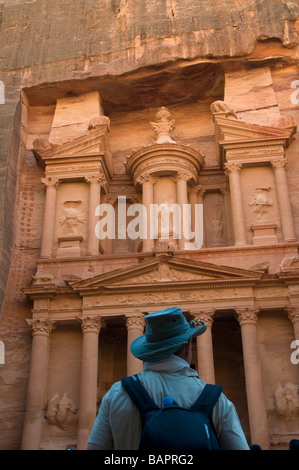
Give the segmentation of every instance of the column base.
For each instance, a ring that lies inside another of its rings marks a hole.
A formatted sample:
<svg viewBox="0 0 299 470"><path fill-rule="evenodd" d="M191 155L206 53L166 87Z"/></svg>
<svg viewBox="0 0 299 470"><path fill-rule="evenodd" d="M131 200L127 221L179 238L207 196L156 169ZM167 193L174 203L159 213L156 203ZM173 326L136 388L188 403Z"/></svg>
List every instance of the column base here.
<svg viewBox="0 0 299 470"><path fill-rule="evenodd" d="M81 249L80 245L83 238L82 236L69 236L65 237L62 237L58 238L59 243L59 247L57 250L57 258L78 257L82 256L81 255Z"/></svg>
<svg viewBox="0 0 299 470"><path fill-rule="evenodd" d="M278 239L276 235L276 231L277 225L273 223L258 223L260 224L255 224L251 226L251 230L253 231L253 245L267 245L276 244L278 243Z"/></svg>
<svg viewBox="0 0 299 470"><path fill-rule="evenodd" d="M237 247L242 247L247 246L247 242L243 242L239 241L240 242L237 242L233 245Z"/></svg>

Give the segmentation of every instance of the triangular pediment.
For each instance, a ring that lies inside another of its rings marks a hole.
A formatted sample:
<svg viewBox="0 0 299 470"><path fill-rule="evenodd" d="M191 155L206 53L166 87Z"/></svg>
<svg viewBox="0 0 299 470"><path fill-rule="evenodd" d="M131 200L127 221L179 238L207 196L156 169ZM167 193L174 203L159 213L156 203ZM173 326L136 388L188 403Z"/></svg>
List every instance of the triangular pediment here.
<svg viewBox="0 0 299 470"><path fill-rule="evenodd" d="M296 130L294 126L286 128L264 126L257 124L248 123L237 119L221 116L223 117L218 116L215 121L217 129L218 139L219 142L231 141L235 142L250 141L271 140L284 139L286 147L290 145L293 136Z"/></svg>
<svg viewBox="0 0 299 470"><path fill-rule="evenodd" d="M127 288L140 289L151 286L162 285L179 285L203 284L233 282L245 282L257 280L263 275L259 272L217 265L210 263L193 261L188 259L165 255L154 258L150 260L144 261L137 265L129 268L116 270L77 282L70 282L69 285L74 291L88 291L90 292L116 290L120 288Z"/></svg>
<svg viewBox="0 0 299 470"><path fill-rule="evenodd" d="M101 125L70 141L68 141L60 145L51 145L50 143L44 148L38 148L38 141L37 144L37 148L32 149L38 164L42 166L64 160L68 160L71 156L72 159L79 159L86 156L97 154L103 154L109 152L110 154L110 148L107 136L107 125Z"/></svg>

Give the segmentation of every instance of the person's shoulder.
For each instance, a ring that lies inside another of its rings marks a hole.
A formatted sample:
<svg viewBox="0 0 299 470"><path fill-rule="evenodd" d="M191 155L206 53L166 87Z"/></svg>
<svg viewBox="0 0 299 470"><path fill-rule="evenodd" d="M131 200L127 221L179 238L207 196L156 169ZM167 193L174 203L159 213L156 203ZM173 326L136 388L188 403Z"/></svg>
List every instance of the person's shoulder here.
<svg viewBox="0 0 299 470"><path fill-rule="evenodd" d="M119 393L122 389L121 383L122 382L118 381L114 383L113 383L109 390L104 394L102 402L108 402L113 400Z"/></svg>

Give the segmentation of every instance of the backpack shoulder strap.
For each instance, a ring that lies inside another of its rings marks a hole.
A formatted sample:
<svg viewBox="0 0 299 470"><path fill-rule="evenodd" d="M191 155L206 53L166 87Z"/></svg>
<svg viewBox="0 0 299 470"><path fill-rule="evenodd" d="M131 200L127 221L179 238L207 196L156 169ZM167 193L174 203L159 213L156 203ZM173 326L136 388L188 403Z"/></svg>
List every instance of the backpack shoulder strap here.
<svg viewBox="0 0 299 470"><path fill-rule="evenodd" d="M206 384L203 390L196 401L195 402L190 409L193 410L202 411L208 414L210 414L212 411L222 391L222 386L218 385L216 385Z"/></svg>
<svg viewBox="0 0 299 470"><path fill-rule="evenodd" d="M141 413L143 420L146 413L151 411L160 409L155 403L150 396L146 390L143 386L140 380L137 375L126 377L122 378L121 381L122 385L130 397L133 402Z"/></svg>

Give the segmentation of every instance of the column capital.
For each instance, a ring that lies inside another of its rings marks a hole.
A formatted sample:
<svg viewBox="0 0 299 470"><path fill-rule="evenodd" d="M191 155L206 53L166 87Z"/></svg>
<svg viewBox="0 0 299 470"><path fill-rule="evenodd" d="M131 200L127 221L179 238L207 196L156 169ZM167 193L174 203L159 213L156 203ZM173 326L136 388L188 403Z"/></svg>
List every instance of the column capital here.
<svg viewBox="0 0 299 470"><path fill-rule="evenodd" d="M103 202L114 206L119 202L118 197L119 196L112 195L109 193L103 197ZM127 200L125 197L125 201Z"/></svg>
<svg viewBox="0 0 299 470"><path fill-rule="evenodd" d="M212 327L213 321L214 321L213 316L215 314L215 310L213 309L203 309L201 310L191 310L190 313L196 322L203 321L207 326Z"/></svg>
<svg viewBox="0 0 299 470"><path fill-rule="evenodd" d="M46 319L27 319L26 321L29 326L31 327L32 331L32 335L38 335L49 336L52 331L56 328L56 324L57 323L52 320Z"/></svg>
<svg viewBox="0 0 299 470"><path fill-rule="evenodd" d="M154 185L157 182L158 178L153 176L151 173L147 172L145 173L143 173L136 177L136 183L142 185L145 183L150 183Z"/></svg>
<svg viewBox="0 0 299 470"><path fill-rule="evenodd" d="M188 189L191 191L195 191L198 197L202 198L203 199L205 195L207 190L199 185L198 185L193 188Z"/></svg>
<svg viewBox="0 0 299 470"><path fill-rule="evenodd" d="M102 172L98 173L95 173L87 175L84 176L85 181L91 184L98 183L103 183L105 180L105 178Z"/></svg>
<svg viewBox="0 0 299 470"><path fill-rule="evenodd" d="M45 177L41 178L42 185L43 184L47 187L53 187L57 188L59 186L60 182L59 178L51 177Z"/></svg>
<svg viewBox="0 0 299 470"><path fill-rule="evenodd" d="M252 324L256 325L258 312L260 310L254 307L239 307L241 308L236 308L234 309L237 315L240 326L242 326L248 324Z"/></svg>
<svg viewBox="0 0 299 470"><path fill-rule="evenodd" d="M188 187L188 192L189 194L193 194L197 195L199 190L199 186L195 186L191 187Z"/></svg>
<svg viewBox="0 0 299 470"><path fill-rule="evenodd" d="M206 192L206 188L201 187L203 186L197 185L188 189L190 190L188 191L194 191L199 195L203 197L204 197L204 196Z"/></svg>
<svg viewBox="0 0 299 470"><path fill-rule="evenodd" d="M223 185L219 187L219 192L224 196L230 192L230 190L229 185Z"/></svg>
<svg viewBox="0 0 299 470"><path fill-rule="evenodd" d="M191 178L192 180L192 175L189 171L179 170L171 179L175 182L181 181L185 181L187 183Z"/></svg>
<svg viewBox="0 0 299 470"><path fill-rule="evenodd" d="M299 304L298 306L294 306L286 307L285 310L289 319L290 319L293 324L297 322L299 322Z"/></svg>
<svg viewBox="0 0 299 470"><path fill-rule="evenodd" d="M96 317L92 317L86 316L88 317L77 317L77 319L81 322L81 326L82 332L83 334L87 332L99 333L101 329L104 325L104 323L101 317L100 316Z"/></svg>
<svg viewBox="0 0 299 470"><path fill-rule="evenodd" d="M274 168L286 168L287 164L288 163L287 158L281 158L277 160L273 160L272 159L271 164L273 167Z"/></svg>
<svg viewBox="0 0 299 470"><path fill-rule="evenodd" d="M243 163L241 162L228 162L224 164L226 171L226 172L230 173L231 172L239 172L241 170Z"/></svg>
<svg viewBox="0 0 299 470"><path fill-rule="evenodd" d="M143 330L145 325L145 320L143 315L141 314L127 314L126 316L125 314L126 322L126 326L128 330L132 328L139 328Z"/></svg>

